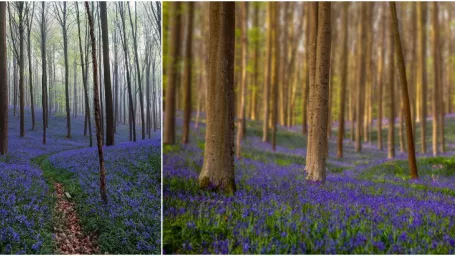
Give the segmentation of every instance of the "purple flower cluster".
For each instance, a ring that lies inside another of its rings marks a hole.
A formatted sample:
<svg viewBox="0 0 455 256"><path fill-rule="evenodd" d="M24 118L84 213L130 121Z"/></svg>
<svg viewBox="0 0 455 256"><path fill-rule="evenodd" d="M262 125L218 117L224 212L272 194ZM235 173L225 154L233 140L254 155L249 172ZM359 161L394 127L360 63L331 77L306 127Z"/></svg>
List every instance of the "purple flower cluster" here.
<svg viewBox="0 0 455 256"><path fill-rule="evenodd" d="M99 191L99 166L97 148L86 148L62 152L51 156L49 160L54 167L68 171L74 174L84 193L84 202L80 214L92 216L105 220L105 228L118 228L111 239L111 243L118 243L114 245L101 245L102 248L110 248L109 253L160 253L161 187L161 145L160 134L154 134L154 138L149 140L121 143L111 147L104 147L108 200L108 204L104 206L100 200ZM100 234L104 236L108 234Z"/></svg>
<svg viewBox="0 0 455 256"><path fill-rule="evenodd" d="M323 254L346 253L412 254L419 253L455 253L455 246L455 202L450 195L435 191L418 189L408 186L357 179L355 174L360 170L355 169L351 175L329 173L325 185L309 183L305 180L304 166L296 164L280 166L271 161L266 163L246 158L235 162L237 191L234 197L230 197L213 192L200 190L197 183L198 173L202 165L202 150L194 143L199 139L193 139L193 144L182 146L177 150L171 151L163 156L164 239L163 248L165 253L176 253L255 254L259 253L276 254L297 254L314 253ZM278 148L282 153L291 154L297 150L289 150ZM377 163L384 162L376 157L373 162L368 158L365 162ZM253 144L260 145L259 139L253 138ZM247 151L250 146L247 141L243 150ZM265 150L258 146L256 150Z"/></svg>

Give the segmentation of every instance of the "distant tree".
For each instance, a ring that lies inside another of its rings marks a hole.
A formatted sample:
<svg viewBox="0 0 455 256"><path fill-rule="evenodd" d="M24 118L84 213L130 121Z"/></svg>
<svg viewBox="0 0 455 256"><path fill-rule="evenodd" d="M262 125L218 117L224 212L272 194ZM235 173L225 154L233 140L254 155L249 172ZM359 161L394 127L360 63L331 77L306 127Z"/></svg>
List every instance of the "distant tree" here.
<svg viewBox="0 0 455 256"><path fill-rule="evenodd" d="M109 46L109 35L108 31L107 10L107 2L100 2L100 7L101 29L102 33L103 53L104 79L105 94L106 114L106 145L109 146L114 145L115 141L114 132L114 112L112 92L110 65Z"/></svg>
<svg viewBox="0 0 455 256"><path fill-rule="evenodd" d="M268 130L269 126L268 126L270 107L270 103L271 77L272 53L272 49L273 43L272 39L273 33L273 24L272 26L273 18L273 2L267 2L267 36L266 55L266 59L264 75L264 84L263 107L263 120L262 127L263 125L262 142L266 142L268 138Z"/></svg>
<svg viewBox="0 0 455 256"><path fill-rule="evenodd" d="M317 34L316 64L315 81L312 89L314 98L310 101L315 105L312 109L311 131L311 136L308 138L312 156L306 166L308 173L307 179L324 183L326 178L327 136L328 106L330 60L331 38L331 2L318 2L318 25ZM316 10L313 7L312 11Z"/></svg>
<svg viewBox="0 0 455 256"><path fill-rule="evenodd" d="M71 138L71 116L70 112L69 93L69 75L68 52L68 27L67 18L68 14L67 9L67 3L65 2L60 3L55 1L55 11L56 17L59 23L62 28L63 38L64 57L65 79L65 102L66 108L67 130L67 138Z"/></svg>
<svg viewBox="0 0 455 256"><path fill-rule="evenodd" d="M189 143L189 136L191 113L191 107L192 103L191 99L192 95L191 91L192 79L192 68L191 68L193 64L192 59L193 25L194 7L194 3L188 1L187 5L188 7L188 11L187 32L187 40L185 44L185 60L184 78L183 76L184 82L184 119L183 126L182 143Z"/></svg>
<svg viewBox="0 0 455 256"><path fill-rule="evenodd" d="M394 144L395 138L395 133L394 129L395 125L395 107L394 103L395 99L394 93L395 69L394 46L394 42L392 34L390 35L389 46L390 48L388 53L389 55L388 57L389 61L388 65L389 69L388 74L389 81L388 82L388 87L389 109L388 132L388 158L391 159L395 157L395 148ZM392 32L394 30L393 25L392 18L390 18L389 27Z"/></svg>
<svg viewBox="0 0 455 256"><path fill-rule="evenodd" d="M367 40L367 23L368 19L367 15L368 9L368 3L358 3L361 4L361 16L360 21L358 27L359 41L358 43L359 47L357 59L359 65L358 66L359 77L358 80L358 87L356 99L356 109L357 107L356 116L355 143L355 152L361 152L362 147L361 142L361 132L363 120L364 105L365 83L365 79L367 70L366 67L366 60L365 56Z"/></svg>
<svg viewBox="0 0 455 256"><path fill-rule="evenodd" d="M94 102L95 118L96 128L97 142L98 152L100 167L100 190L101 198L104 203L107 203L106 183L105 176L104 158L101 132L100 111L100 98L98 84L98 79L96 55L96 44L94 32L94 25L90 11L89 2L85 2L85 6L90 29L90 35L92 47L92 60L93 72L94 94Z"/></svg>
<svg viewBox="0 0 455 256"><path fill-rule="evenodd" d="M343 31L341 32L342 38L342 48L340 68L341 68L341 87L339 105L339 124L337 146L337 157L339 158L343 157L343 146L345 115L346 96L347 78L347 69L349 64L348 51L349 50L348 45L348 15L349 3L343 3L342 24Z"/></svg>
<svg viewBox="0 0 455 256"><path fill-rule="evenodd" d="M418 24L417 28L418 38L418 49L417 53L418 57L417 85L420 89L420 117L421 151L424 155L426 152L426 129L427 107L427 82L426 59L426 25L427 17L426 2L418 2L417 5L417 14Z"/></svg>
<svg viewBox="0 0 455 256"><path fill-rule="evenodd" d="M0 154L3 155L7 154L8 148L8 74L7 55L6 32L6 2L0 2Z"/></svg>
<svg viewBox="0 0 455 256"><path fill-rule="evenodd" d="M245 125L246 103L246 99L247 68L248 46L248 2L241 2L242 7L241 10L241 44L242 51L241 58L241 70L240 99L240 108L238 113L237 124L236 150L236 154L237 158L241 158L241 142L244 136Z"/></svg>
<svg viewBox="0 0 455 256"><path fill-rule="evenodd" d="M31 31L33 23L34 12L35 6L35 2L29 4L32 5L31 10L27 13L25 22L27 31L27 41L28 65L29 68L28 73L28 77L30 97L31 114L32 118L32 126L31 130L34 131L35 129L35 112L34 103L33 82L33 75L32 56L32 52Z"/></svg>
<svg viewBox="0 0 455 256"><path fill-rule="evenodd" d="M415 148L412 129L412 120L410 103L409 99L406 72L404 61L403 52L400 38L398 20L396 10L396 6L395 2L390 2L390 6L393 23L393 28L397 61L400 77L401 86L402 90L402 101L403 103L406 121L406 130L408 146L408 156L409 166L411 174L411 179L418 179L418 173L417 169L415 152Z"/></svg>
<svg viewBox="0 0 455 256"><path fill-rule="evenodd" d="M439 102L437 102L442 100L439 96L440 78L439 74L440 70L439 55L439 31L438 8L438 3L434 1L433 6L432 14L433 22L432 36L433 44L432 52L433 56L434 78L433 101L433 154L435 157L438 153L439 131L440 119L439 117L440 115Z"/></svg>
<svg viewBox="0 0 455 256"><path fill-rule="evenodd" d="M209 81L207 88L207 117L206 142L204 153L204 162L199 178L199 184L201 188L206 188L211 187L228 194L234 194L236 189L234 171L234 159L233 155L234 137L234 76L235 22L235 2L210 2L210 44Z"/></svg>
<svg viewBox="0 0 455 256"><path fill-rule="evenodd" d="M84 57L84 52L82 47L80 21L81 21L79 13L79 9L77 1L75 4L76 8L76 13L78 28L79 50L80 54L81 68L83 80L84 93L85 109L85 123L88 124L89 137L90 141L90 147L92 147L92 141L91 122L91 118L89 101L88 90L88 83L87 79L88 73L87 75L88 63L86 66L87 60L87 56ZM84 125L84 135L86 134L86 130L85 128L88 127Z"/></svg>

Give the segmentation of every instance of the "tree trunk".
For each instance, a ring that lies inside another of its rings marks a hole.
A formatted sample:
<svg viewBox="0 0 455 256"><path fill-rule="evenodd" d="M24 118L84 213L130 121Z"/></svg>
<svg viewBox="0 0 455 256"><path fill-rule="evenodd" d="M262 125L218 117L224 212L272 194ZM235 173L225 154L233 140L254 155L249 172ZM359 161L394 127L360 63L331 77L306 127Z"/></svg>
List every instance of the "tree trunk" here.
<svg viewBox="0 0 455 256"><path fill-rule="evenodd" d="M307 179L312 179L312 170L309 166L308 163L312 162L312 157L313 157L311 145L311 139L313 135L313 129L314 105L315 95L314 97L315 87L316 61L316 57L318 29L318 2L311 2L309 8L309 25L310 23L309 31L308 44L309 58L308 62L309 68L308 76L309 74L309 86L308 111L309 120L308 121L308 128L309 126L307 141L307 152L306 165L305 169L308 173Z"/></svg>
<svg viewBox="0 0 455 256"><path fill-rule="evenodd" d="M106 146L114 145L115 141L114 128L114 114L112 93L110 65L109 48L108 22L107 19L107 2L100 2L100 8L101 28L102 32L103 54L104 77L105 95L106 123Z"/></svg>
<svg viewBox="0 0 455 256"><path fill-rule="evenodd" d="M241 2L242 7L241 8L241 47L242 51L241 58L241 73L240 96L240 104L239 115L237 119L238 123L237 125L236 148L236 154L237 158L241 158L241 142L245 135L244 133L245 127L246 100L246 96L247 70L248 46L248 2Z"/></svg>
<svg viewBox="0 0 455 256"><path fill-rule="evenodd" d="M192 77L192 70L191 66L193 65L192 60L192 47L193 27L194 3L188 1L188 8L187 33L187 40L185 46L186 47L185 52L185 60L184 81L184 119L183 126L182 143L187 144L189 141L189 136L191 116L191 107L192 103L191 101L192 93L191 95Z"/></svg>
<svg viewBox="0 0 455 256"><path fill-rule="evenodd" d="M365 85L366 61L365 55L367 43L367 38L366 27L368 18L367 15L368 3L361 3L361 18L359 23L358 32L359 36L358 59L359 66L358 67L359 76L357 93L356 109L357 107L356 116L355 144L355 152L361 152L362 145L361 144L361 131L363 122L363 118L364 108L363 110L364 102L362 99L364 99L365 89L364 91Z"/></svg>
<svg viewBox="0 0 455 256"><path fill-rule="evenodd" d="M344 122L346 98L345 93L346 95L347 79L347 69L349 64L348 53L349 48L348 47L348 15L349 3L343 3L342 26L343 30L341 34L343 38L342 41L342 51L340 60L341 74L341 86L339 106L339 124L337 146L337 157L340 158L343 156L343 148L344 126Z"/></svg>
<svg viewBox="0 0 455 256"><path fill-rule="evenodd" d="M0 154L3 155L7 154L8 148L8 70L7 59L6 28L6 2L0 2Z"/></svg>
<svg viewBox="0 0 455 256"><path fill-rule="evenodd" d="M274 14L273 12L274 17L273 41L274 45L272 49L272 75L271 79L272 83L272 127L272 150L275 151L276 149L276 134L278 118L278 104L279 88L278 83L279 85L280 69L280 35L279 22L278 18L280 17L280 5L277 1L274 5Z"/></svg>
<svg viewBox="0 0 455 256"><path fill-rule="evenodd" d="M207 99L207 119L206 142L203 167L199 177L199 183L201 188L208 188L209 186L228 194L234 194L236 189L234 173L234 160L232 152L234 141L234 76L235 22L235 2L210 2L210 50L209 75L210 83L208 84Z"/></svg>
<svg viewBox="0 0 455 256"><path fill-rule="evenodd" d="M425 34L427 17L426 2L418 2L417 5L417 11L418 25L417 29L418 37L418 69L417 76L418 88L420 88L420 110L421 146L421 151L424 155L426 152L426 129L427 107L427 84L426 61L426 32Z"/></svg>
<svg viewBox="0 0 455 256"><path fill-rule="evenodd" d="M262 129L263 127L262 141L265 142L268 140L268 125L270 108L269 107L271 84L271 79L272 51L273 43L272 39L273 33L273 24L272 26L273 18L273 3L268 1L267 6L267 38L266 55L266 59L264 75L264 85L263 112L263 118Z"/></svg>
<svg viewBox="0 0 455 256"><path fill-rule="evenodd" d="M398 69L399 69L402 92L402 102L403 102L406 119L406 130L408 146L408 156L409 166L411 174L411 179L418 179L418 174L416 162L414 141L413 137L412 126L412 119L407 85L406 72L404 61L403 52L399 32L398 21L396 11L396 7L395 2L390 2L391 15L393 20L393 28L395 40L396 50Z"/></svg>
<svg viewBox="0 0 455 256"><path fill-rule="evenodd" d="M394 127L395 121L395 110L394 101L395 103L394 89L395 73L394 75L395 68L394 47L394 43L392 35L390 35L390 39L389 44L390 48L388 53L389 63L389 72L388 77L389 75L388 87L389 109L388 132L388 158L392 160L395 156L395 145L394 147L395 133ZM391 18L390 21L390 31L394 31L394 25Z"/></svg>
<svg viewBox="0 0 455 256"><path fill-rule="evenodd" d="M93 71L94 93L94 100L95 118L96 128L97 142L98 152L100 167L100 190L101 198L106 205L107 202L106 184L105 177L105 171L103 149L101 132L100 111L100 98L98 84L97 64L96 59L96 45L94 31L94 27L92 18L89 7L89 3L85 1L85 6L89 22L90 29L90 33L92 48L92 59Z"/></svg>
<svg viewBox="0 0 455 256"><path fill-rule="evenodd" d="M312 156L306 167L309 173L308 179L312 181L324 183L326 178L327 138L328 107L329 87L330 58L331 40L331 2L320 2L318 9L318 25L316 59L316 68L314 85L313 90L313 97L311 101L314 105L311 123L311 135L309 139L309 145Z"/></svg>
<svg viewBox="0 0 455 256"><path fill-rule="evenodd" d="M387 26L386 19L386 9L383 9L382 17L383 25L381 26L382 34L381 43L381 47L378 51L378 60L379 58L377 69L378 83L377 81L378 89L378 110L377 127L378 149L382 151L383 149L382 123L383 115L383 105L384 71L384 67L386 51L386 40L385 42L386 34L386 24Z"/></svg>
<svg viewBox="0 0 455 256"><path fill-rule="evenodd" d="M432 15L433 21L433 35L432 33L433 39L433 58L434 66L433 64L434 70L434 78L433 101L433 154L435 157L438 153L438 145L439 137L438 139L439 133L438 135L439 129L439 101L442 99L439 97L440 75L439 77L440 72L438 52L439 50L439 33L438 10L438 3L434 1L433 6L433 11Z"/></svg>
<svg viewBox="0 0 455 256"><path fill-rule="evenodd" d="M181 3L175 2L176 3L171 3L172 7L170 18L170 23L171 23L169 35L170 40L171 44L169 48L169 54L167 73L168 78L168 82L166 86L166 91L165 95L166 99L165 104L164 136L163 140L163 144L175 144L175 123L176 101L176 89L178 80L177 78L179 67L179 59L181 47L180 48L181 26Z"/></svg>

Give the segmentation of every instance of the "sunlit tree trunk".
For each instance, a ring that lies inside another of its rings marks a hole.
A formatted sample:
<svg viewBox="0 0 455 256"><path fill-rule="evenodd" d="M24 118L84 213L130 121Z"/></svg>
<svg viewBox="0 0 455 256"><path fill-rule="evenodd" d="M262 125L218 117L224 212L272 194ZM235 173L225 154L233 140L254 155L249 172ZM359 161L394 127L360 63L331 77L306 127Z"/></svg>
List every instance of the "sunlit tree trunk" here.
<svg viewBox="0 0 455 256"><path fill-rule="evenodd" d="M234 138L234 76L235 22L235 2L210 2L210 34L209 38L210 42L209 81L207 91L207 117L206 142L204 153L204 162L199 178L199 184L201 188L213 187L218 190L228 194L234 194L236 189L234 173L234 158L233 154Z"/></svg>
<svg viewBox="0 0 455 256"><path fill-rule="evenodd" d="M168 63L167 71L168 81L166 87L165 98L166 96L165 105L164 131L164 135L163 142L165 144L175 144L175 123L176 101L177 76L178 74L180 50L181 31L181 3L177 2L173 2L175 3L170 3L172 7L170 18L170 29L169 36L171 44L169 48Z"/></svg>
<svg viewBox="0 0 455 256"><path fill-rule="evenodd" d="M364 91L365 84L366 60L365 56L367 39L366 29L367 21L367 5L370 3L361 3L361 18L358 26L359 44L358 55L357 60L359 65L357 68L359 76L357 93L356 98L356 109L357 107L356 116L355 143L355 152L361 152L361 132L363 120L363 116L364 108L363 110L364 102L364 97L365 89Z"/></svg>
<svg viewBox="0 0 455 256"><path fill-rule="evenodd" d="M241 142L245 135L244 133L245 127L246 102L246 98L247 68L248 46L248 2L241 2L242 5L241 10L241 29L242 33L241 38L241 46L242 50L241 57L241 68L240 95L240 104L239 115L237 119L237 124L236 147L236 157L239 158L241 157Z"/></svg>
<svg viewBox="0 0 455 256"><path fill-rule="evenodd" d="M438 153L439 129L440 122L439 124L439 102L441 99L439 96L440 79L439 54L438 56L439 46L439 32L438 9L438 3L433 1L433 8L432 12L433 24L432 34L433 44L432 52L433 56L434 78L433 101L433 134L433 154L435 157Z"/></svg>
<svg viewBox="0 0 455 256"><path fill-rule="evenodd" d="M412 129L412 121L410 103L409 99L407 82L406 75L406 69L405 69L403 53L400 37L395 2L390 2L390 6L393 23L393 28L396 50L397 63L399 71L402 93L402 102L403 102L406 120L406 130L408 146L408 156L409 166L411 174L411 179L418 179L418 175L416 161L415 152L415 148Z"/></svg>
<svg viewBox="0 0 455 256"><path fill-rule="evenodd" d="M427 17L426 2L418 2L417 5L417 14L418 24L417 28L418 40L418 53L417 51L418 58L417 62L418 64L417 81L420 92L420 127L421 152L426 154L426 129L427 107L427 84L426 61L426 25Z"/></svg>
<svg viewBox="0 0 455 256"><path fill-rule="evenodd" d="M326 175L327 137L328 105L330 60L331 38L331 2L320 2L318 9L318 24L315 80L313 90L313 99L311 100L314 105L311 126L312 133L309 139L312 156L306 167L309 173L308 180L320 182L325 182Z"/></svg>
<svg viewBox="0 0 455 256"><path fill-rule="evenodd" d="M381 45L378 51L378 64L377 68L378 84L377 82L378 88L378 111L377 126L378 148L379 150L383 150L382 126L383 112L383 105L384 71L384 67L386 51L386 40L385 42L386 34L386 24L387 26L386 17L386 9L383 9L381 17L382 19L381 31L382 29L381 38Z"/></svg>
<svg viewBox="0 0 455 256"><path fill-rule="evenodd" d="M271 79L272 91L271 95L272 97L272 150L275 151L276 149L276 134L278 118L278 110L279 82L280 60L280 51L279 53L280 45L280 33L278 17L280 17L280 4L275 2L274 7L274 13L273 11L274 18L273 20L274 24L273 33L273 37L272 58L272 75Z"/></svg>
<svg viewBox="0 0 455 256"><path fill-rule="evenodd" d="M264 75L264 84L263 107L263 120L262 127L263 125L262 142L266 142L268 138L268 123L269 119L270 103L269 104L270 98L271 85L272 65L272 51L273 43L272 39L273 33L273 24L272 26L273 18L273 2L267 2L267 38L266 55L266 59Z"/></svg>
<svg viewBox="0 0 455 256"><path fill-rule="evenodd" d="M388 87L389 109L388 132L388 158L391 159L395 157L395 148L394 144L395 136L395 132L394 128L395 124L395 103L394 105L395 100L394 91L395 71L394 44L393 36L390 33L389 48L388 57L389 61L388 65L389 69L388 76L389 81L388 82ZM391 18L389 18L390 31L394 31L394 25Z"/></svg>

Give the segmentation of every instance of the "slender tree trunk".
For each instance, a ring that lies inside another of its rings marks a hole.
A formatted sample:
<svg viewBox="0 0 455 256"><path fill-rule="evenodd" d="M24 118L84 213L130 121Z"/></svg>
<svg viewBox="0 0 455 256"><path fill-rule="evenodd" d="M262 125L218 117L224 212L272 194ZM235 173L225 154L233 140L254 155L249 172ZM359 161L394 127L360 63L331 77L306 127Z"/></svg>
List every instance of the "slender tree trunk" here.
<svg viewBox="0 0 455 256"><path fill-rule="evenodd" d="M276 149L276 134L278 118L278 107L279 85L278 87L279 82L280 73L279 75L280 67L280 51L279 53L280 45L280 33L279 22L278 17L280 17L280 5L277 1L274 5L274 18L273 41L274 45L272 49L272 56L273 60L272 65L272 75L271 79L272 83L272 103L273 101L272 110L272 148L274 152Z"/></svg>
<svg viewBox="0 0 455 256"><path fill-rule="evenodd" d="M35 129L35 115L34 102L33 83L33 75L31 47L31 26L33 18L33 14L32 13L29 23L30 21L29 26L27 29L28 52L28 58L29 66L28 64L29 70L29 80L30 100L31 112L32 120L32 131L36 130Z"/></svg>
<svg viewBox="0 0 455 256"><path fill-rule="evenodd" d="M210 2L210 56L209 69L210 83L208 84L207 99L207 119L206 142L204 153L204 163L199 178L199 184L201 188L208 188L209 186L228 194L234 194L236 189L234 171L234 159L232 151L234 142L234 82L235 16L235 2Z"/></svg>
<svg viewBox="0 0 455 256"><path fill-rule="evenodd" d="M47 73L46 50L46 38L47 34L46 29L46 23L45 2L42 2L41 35L41 45L42 67L42 98L43 112L42 110L43 116L43 144L46 144L47 112Z"/></svg>
<svg viewBox="0 0 455 256"><path fill-rule="evenodd" d="M106 119L106 146L114 145L115 141L114 129L115 129L114 119L112 91L110 66L109 47L108 23L107 18L107 2L100 2L100 8L101 28L102 32L103 54L104 77L105 93L105 97Z"/></svg>
<svg viewBox="0 0 455 256"><path fill-rule="evenodd" d="M94 31L94 27L92 18L89 7L89 3L85 1L85 6L89 22L90 29L90 33L92 48L92 59L93 71L94 93L94 100L95 118L96 128L97 142L98 152L100 167L100 192L101 198L106 205L108 200L107 197L106 188L105 171L103 149L101 132L100 109L100 98L98 84L97 64L96 59L96 45Z"/></svg>
<svg viewBox="0 0 455 256"><path fill-rule="evenodd" d="M433 39L433 58L434 66L433 64L434 70L434 78L433 101L433 154L435 157L438 153L438 145L439 137L438 139L439 133L438 135L439 129L439 105L438 101L440 101L439 94L440 78L439 74L440 70L439 64L440 65L438 56L439 46L439 33L438 10L438 3L434 1L433 6L433 11L432 15L433 21L433 35L432 33Z"/></svg>
<svg viewBox="0 0 455 256"><path fill-rule="evenodd" d="M409 166L411 174L411 179L418 179L418 174L416 162L414 141L413 137L412 126L412 119L407 85L406 72L404 61L403 52L399 32L398 22L395 2L390 2L390 6L393 23L393 29L395 41L396 48L397 62L400 75L401 86L402 90L402 102L403 102L406 119L406 130L408 146L408 156Z"/></svg>
<svg viewBox="0 0 455 256"><path fill-rule="evenodd" d="M168 82L166 86L166 91L165 95L166 99L165 104L164 136L163 140L163 144L175 144L175 123L176 101L176 94L177 80L179 64L180 49L181 23L181 3L176 2L171 4L172 6L170 22L171 23L170 30L169 35L170 33L171 44L169 48L170 52L169 53L168 66L167 70Z"/></svg>
<svg viewBox="0 0 455 256"><path fill-rule="evenodd" d="M0 155L6 155L8 151L8 88L8 67L7 62L6 25L6 2L0 2Z"/></svg>
<svg viewBox="0 0 455 256"><path fill-rule="evenodd" d="M378 59L379 59L377 68L378 84L377 82L378 88L378 108L377 129L378 145L378 149L382 151L383 149L382 123L383 115L383 105L384 71L384 67L386 51L386 40L385 42L386 34L386 24L387 26L386 19L386 9L383 9L382 19L384 24L381 26L382 34L381 42L381 47L378 51Z"/></svg>
<svg viewBox="0 0 455 256"><path fill-rule="evenodd" d="M417 76L418 86L420 89L420 118L421 140L421 151L424 155L426 152L426 134L427 102L427 84L426 61L426 25L427 17L426 2L418 2L417 5L417 11L418 25L417 29L418 37L418 69Z"/></svg>
<svg viewBox="0 0 455 256"><path fill-rule="evenodd" d="M78 110L78 106L77 101L78 103L77 88L77 70L76 57L74 58L73 67L74 82L73 95L73 112L74 118L77 118Z"/></svg>
<svg viewBox="0 0 455 256"><path fill-rule="evenodd" d="M361 136L362 122L363 124L364 100L363 102L365 91L365 85L366 61L365 55L366 49L367 38L366 27L368 18L367 15L368 3L361 3L361 18L358 29L359 31L359 37L358 62L359 64L358 69L359 75L356 106L357 109L356 114L356 120L355 143L355 152L361 152L361 140L362 142Z"/></svg>
<svg viewBox="0 0 455 256"><path fill-rule="evenodd" d="M329 87L330 58L331 40L331 2L319 2L318 13L317 45L316 58L315 86L313 88L313 97L311 101L314 105L311 123L311 134L309 146L313 155L307 163L307 169L310 175L308 178L312 181L320 182L324 183L326 178L327 138L328 107Z"/></svg>
<svg viewBox="0 0 455 256"><path fill-rule="evenodd" d="M394 46L395 46L394 41L392 35L390 35L390 39L389 43L390 48L388 53L389 63L389 75L388 73L389 78L388 87L389 109L388 132L388 158L392 160L395 156L395 145L394 147L395 133L394 127L395 121L395 107L394 103L395 101L394 90L395 72L394 74L395 69ZM390 17L390 28L392 32L394 29L394 25Z"/></svg>
<svg viewBox="0 0 455 256"><path fill-rule="evenodd" d="M343 39L342 40L342 51L340 60L341 60L340 64L341 70L341 87L339 104L339 124L337 146L337 157L340 158L343 156L343 148L344 126L344 122L346 98L345 93L346 95L347 79L347 69L349 64L348 53L349 48L348 47L348 15L349 3L343 3L342 26L343 30L341 34Z"/></svg>
<svg viewBox="0 0 455 256"><path fill-rule="evenodd" d="M240 104L239 115L237 119L238 123L237 125L236 148L236 154L237 158L241 158L241 142L244 137L246 105L246 99L247 68L248 46L248 11L248 2L242 2L241 13L241 29L242 33L241 38L241 46L242 50L241 61L241 73L240 96Z"/></svg>
<svg viewBox="0 0 455 256"><path fill-rule="evenodd" d="M272 54L273 40L272 42L273 30L273 24L272 26L273 18L273 3L268 1L267 6L267 38L266 55L266 59L264 75L264 83L263 114L263 118L262 129L263 127L262 141L265 142L268 140L268 125L270 108L269 107L271 84Z"/></svg>
<svg viewBox="0 0 455 256"><path fill-rule="evenodd" d="M191 66L193 65L192 60L192 47L193 27L194 3L188 2L187 4L188 8L187 33L187 40L185 46L186 47L185 52L186 56L185 57L186 64L185 62L184 79L184 119L183 126L182 143L187 144L189 141L189 136L191 116L191 101L192 93L191 95L192 77L192 71Z"/></svg>
<svg viewBox="0 0 455 256"><path fill-rule="evenodd" d="M19 14L19 70L19 87L20 109L20 137L25 137L24 116L25 99L24 82L24 27L24 2L16 2L16 4Z"/></svg>

